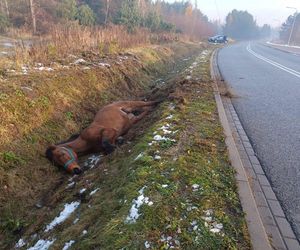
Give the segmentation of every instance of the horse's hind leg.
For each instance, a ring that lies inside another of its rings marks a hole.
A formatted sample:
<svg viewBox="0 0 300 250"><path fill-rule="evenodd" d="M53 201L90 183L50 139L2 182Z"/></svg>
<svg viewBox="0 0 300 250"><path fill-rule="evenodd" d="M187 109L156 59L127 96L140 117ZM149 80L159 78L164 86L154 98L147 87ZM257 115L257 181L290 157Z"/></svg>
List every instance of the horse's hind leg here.
<svg viewBox="0 0 300 250"><path fill-rule="evenodd" d="M154 101L145 102L143 101L127 101L129 102L124 102L121 108L125 113L131 113L137 110L143 110L147 107L153 106L159 103L160 102Z"/></svg>

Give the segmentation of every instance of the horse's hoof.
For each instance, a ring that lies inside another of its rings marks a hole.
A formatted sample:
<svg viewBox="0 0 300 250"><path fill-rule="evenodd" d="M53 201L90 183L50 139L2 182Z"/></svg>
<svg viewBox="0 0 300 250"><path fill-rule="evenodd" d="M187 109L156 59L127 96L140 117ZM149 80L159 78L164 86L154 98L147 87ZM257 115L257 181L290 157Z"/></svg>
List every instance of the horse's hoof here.
<svg viewBox="0 0 300 250"><path fill-rule="evenodd" d="M125 139L121 136L117 138L116 143L119 145L123 145L125 141Z"/></svg>
<svg viewBox="0 0 300 250"><path fill-rule="evenodd" d="M73 174L74 174L78 175L82 173L82 170L80 168L77 168L73 169Z"/></svg>

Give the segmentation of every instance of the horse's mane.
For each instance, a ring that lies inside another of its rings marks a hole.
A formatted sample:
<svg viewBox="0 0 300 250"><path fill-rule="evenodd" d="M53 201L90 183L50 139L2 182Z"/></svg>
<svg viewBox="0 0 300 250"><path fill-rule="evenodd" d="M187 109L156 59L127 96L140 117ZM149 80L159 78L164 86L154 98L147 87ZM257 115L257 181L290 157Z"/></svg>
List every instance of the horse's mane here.
<svg viewBox="0 0 300 250"><path fill-rule="evenodd" d="M56 145L58 145L62 144L67 143L76 139L81 135L79 134L73 134L75 135L71 135L71 137L64 141L62 141L58 143L54 144Z"/></svg>
<svg viewBox="0 0 300 250"><path fill-rule="evenodd" d="M47 159L52 162L53 160L53 149L52 149L49 147L48 147L45 153ZM78 138L80 134L75 134L73 135L68 139L65 141L60 142L55 144L56 145L64 144L65 143L72 141Z"/></svg>

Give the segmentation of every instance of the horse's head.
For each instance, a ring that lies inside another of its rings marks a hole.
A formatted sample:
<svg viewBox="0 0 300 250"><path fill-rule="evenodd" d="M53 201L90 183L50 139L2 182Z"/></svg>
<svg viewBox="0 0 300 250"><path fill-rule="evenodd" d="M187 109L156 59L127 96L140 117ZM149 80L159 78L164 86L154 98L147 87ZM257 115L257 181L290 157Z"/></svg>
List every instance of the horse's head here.
<svg viewBox="0 0 300 250"><path fill-rule="evenodd" d="M63 167L67 172L75 174L80 174L82 171L78 163L78 158L76 154L71 148L65 147L56 146L52 145L46 151L46 156L49 160L58 165Z"/></svg>

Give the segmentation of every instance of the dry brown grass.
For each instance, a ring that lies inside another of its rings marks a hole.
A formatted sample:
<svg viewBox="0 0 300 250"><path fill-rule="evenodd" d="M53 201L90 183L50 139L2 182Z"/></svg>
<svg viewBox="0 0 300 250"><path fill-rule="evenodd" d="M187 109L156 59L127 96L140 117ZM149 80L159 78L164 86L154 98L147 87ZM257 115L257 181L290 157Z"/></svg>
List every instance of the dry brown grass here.
<svg viewBox="0 0 300 250"><path fill-rule="evenodd" d="M126 27L118 25L111 25L107 27L89 27L81 26L75 23L69 23L64 25L56 25L52 27L48 35L34 39L31 45L26 42L20 42L15 50L15 61L18 63L47 62L64 58L68 55L86 52L93 53L102 56L117 53L123 49L149 44L174 41L179 39L178 34L168 33L151 33L147 28L139 28L133 33L129 33L126 28ZM182 36L181 39L186 40L187 38Z"/></svg>

